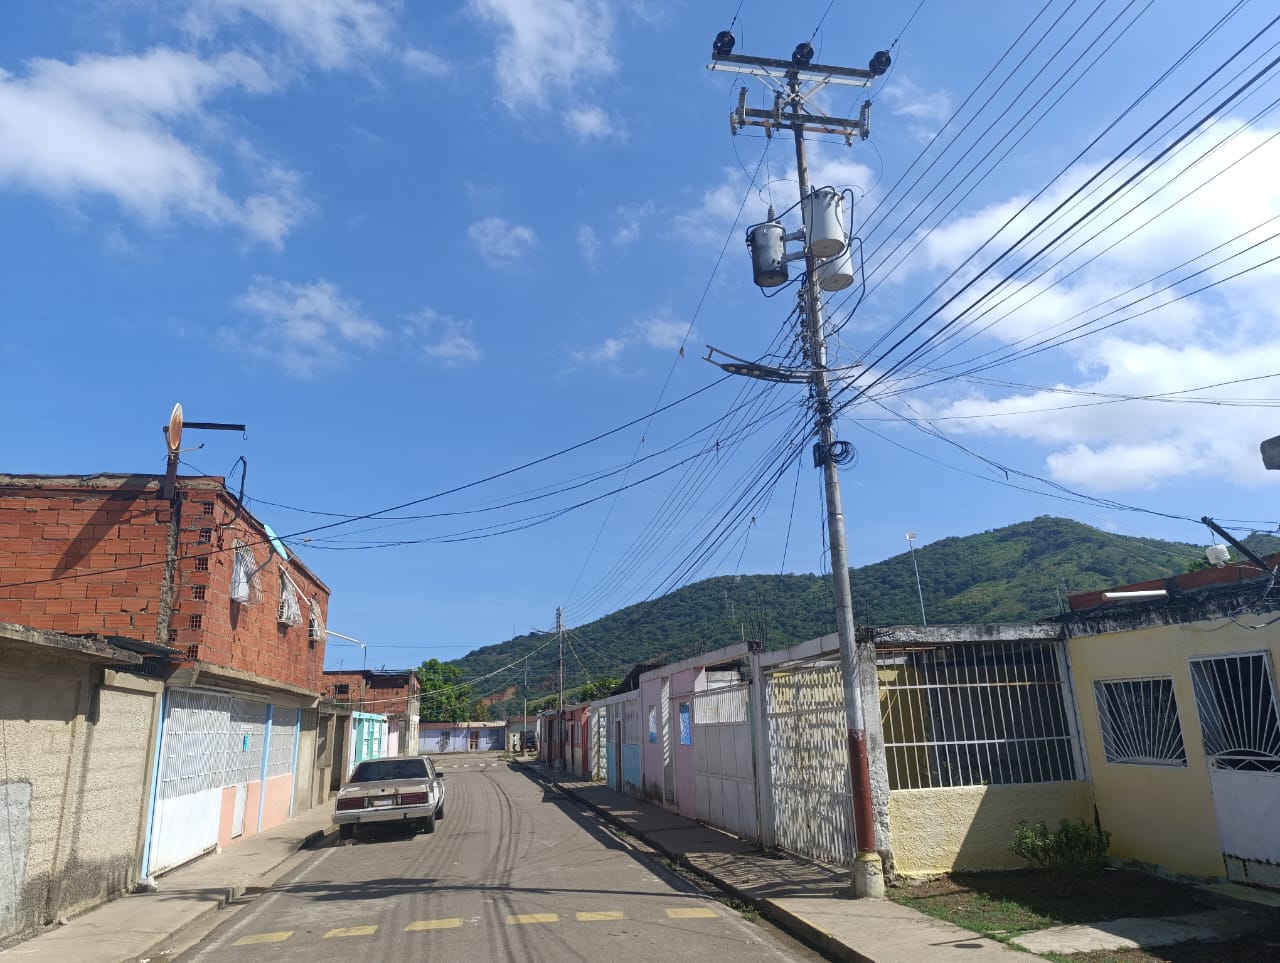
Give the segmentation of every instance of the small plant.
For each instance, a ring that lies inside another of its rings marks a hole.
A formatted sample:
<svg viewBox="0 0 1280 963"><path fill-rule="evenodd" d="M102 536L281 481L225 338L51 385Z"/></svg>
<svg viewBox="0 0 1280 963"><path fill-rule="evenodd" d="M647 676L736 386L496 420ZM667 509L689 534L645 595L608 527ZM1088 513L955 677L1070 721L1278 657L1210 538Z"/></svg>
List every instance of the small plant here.
<svg viewBox="0 0 1280 963"><path fill-rule="evenodd" d="M1043 820L1033 824L1023 821L1015 828L1010 848L1011 852L1045 873L1053 890L1060 896L1067 897L1081 880L1099 874L1103 868L1111 837L1109 832L1090 826L1084 822L1062 819L1056 830L1050 831Z"/></svg>

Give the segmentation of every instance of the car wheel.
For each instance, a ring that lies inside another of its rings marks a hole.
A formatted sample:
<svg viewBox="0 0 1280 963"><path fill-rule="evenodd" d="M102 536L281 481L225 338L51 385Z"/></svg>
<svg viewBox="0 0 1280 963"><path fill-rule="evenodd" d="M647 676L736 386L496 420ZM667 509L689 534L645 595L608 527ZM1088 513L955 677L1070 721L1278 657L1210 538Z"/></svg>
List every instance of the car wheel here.
<svg viewBox="0 0 1280 963"><path fill-rule="evenodd" d="M428 834L434 833L436 826L436 816L434 813L422 820L423 831Z"/></svg>
<svg viewBox="0 0 1280 963"><path fill-rule="evenodd" d="M438 821L443 820L445 813L444 804L442 801L435 812L435 819Z"/></svg>
<svg viewBox="0 0 1280 963"><path fill-rule="evenodd" d="M339 837L343 840L351 840L354 836L355 824L343 824L339 826Z"/></svg>

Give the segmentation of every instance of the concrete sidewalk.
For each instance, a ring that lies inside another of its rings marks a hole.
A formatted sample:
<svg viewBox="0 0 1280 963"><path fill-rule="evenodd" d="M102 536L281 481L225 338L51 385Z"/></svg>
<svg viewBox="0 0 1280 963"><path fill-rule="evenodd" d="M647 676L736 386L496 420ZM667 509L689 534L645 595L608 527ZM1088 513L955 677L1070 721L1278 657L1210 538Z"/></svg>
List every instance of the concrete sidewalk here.
<svg viewBox="0 0 1280 963"><path fill-rule="evenodd" d="M282 864L306 845L316 842L332 828L332 802L326 802L268 831L234 843L222 851L201 858L159 878L157 892L126 895L88 911L64 924L1 952L5 960L56 960L60 963L124 963L156 953L178 933L213 914L245 894L269 886L282 868Z"/></svg>
<svg viewBox="0 0 1280 963"><path fill-rule="evenodd" d="M753 907L773 923L833 959L863 963L922 963L962 959L966 961L1027 960L1027 954L888 900L856 900L849 898L850 878L816 864L765 855L749 843L601 785L576 779L540 763L523 763L531 774L575 797L609 821Z"/></svg>

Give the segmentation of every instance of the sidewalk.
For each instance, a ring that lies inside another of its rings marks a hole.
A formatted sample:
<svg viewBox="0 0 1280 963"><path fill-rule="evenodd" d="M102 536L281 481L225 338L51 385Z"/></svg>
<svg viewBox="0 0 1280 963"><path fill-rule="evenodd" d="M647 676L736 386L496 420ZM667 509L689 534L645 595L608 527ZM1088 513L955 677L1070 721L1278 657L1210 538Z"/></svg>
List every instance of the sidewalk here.
<svg viewBox="0 0 1280 963"><path fill-rule="evenodd" d="M106 903L44 933L0 952L4 960L57 960L61 963L121 963L147 956L157 950L181 930L214 913L246 893L270 885L278 867L305 845L315 842L332 827L332 802L326 802L268 831L237 842L221 852L206 856L159 878L157 892L131 894Z"/></svg>
<svg viewBox="0 0 1280 963"><path fill-rule="evenodd" d="M750 844L679 815L592 782L583 781L537 762L524 762L531 774L579 799L609 821L758 910L765 918L833 959L865 963L925 963L962 958L966 961L1028 960L1027 954L888 900L855 900L848 897L850 879L819 865L765 855Z"/></svg>

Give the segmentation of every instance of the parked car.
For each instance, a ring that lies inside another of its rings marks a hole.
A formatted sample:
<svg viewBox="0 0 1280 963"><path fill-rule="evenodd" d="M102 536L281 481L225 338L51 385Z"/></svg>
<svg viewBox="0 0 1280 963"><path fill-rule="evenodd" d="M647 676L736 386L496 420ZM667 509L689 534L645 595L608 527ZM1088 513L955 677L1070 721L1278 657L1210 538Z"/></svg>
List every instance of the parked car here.
<svg viewBox="0 0 1280 963"><path fill-rule="evenodd" d="M430 758L415 755L390 757L362 761L356 768L349 783L340 790L336 799L334 819L342 839L352 839L358 826L376 823L407 822L426 833L434 833L437 821L444 818L445 777L438 772Z"/></svg>

